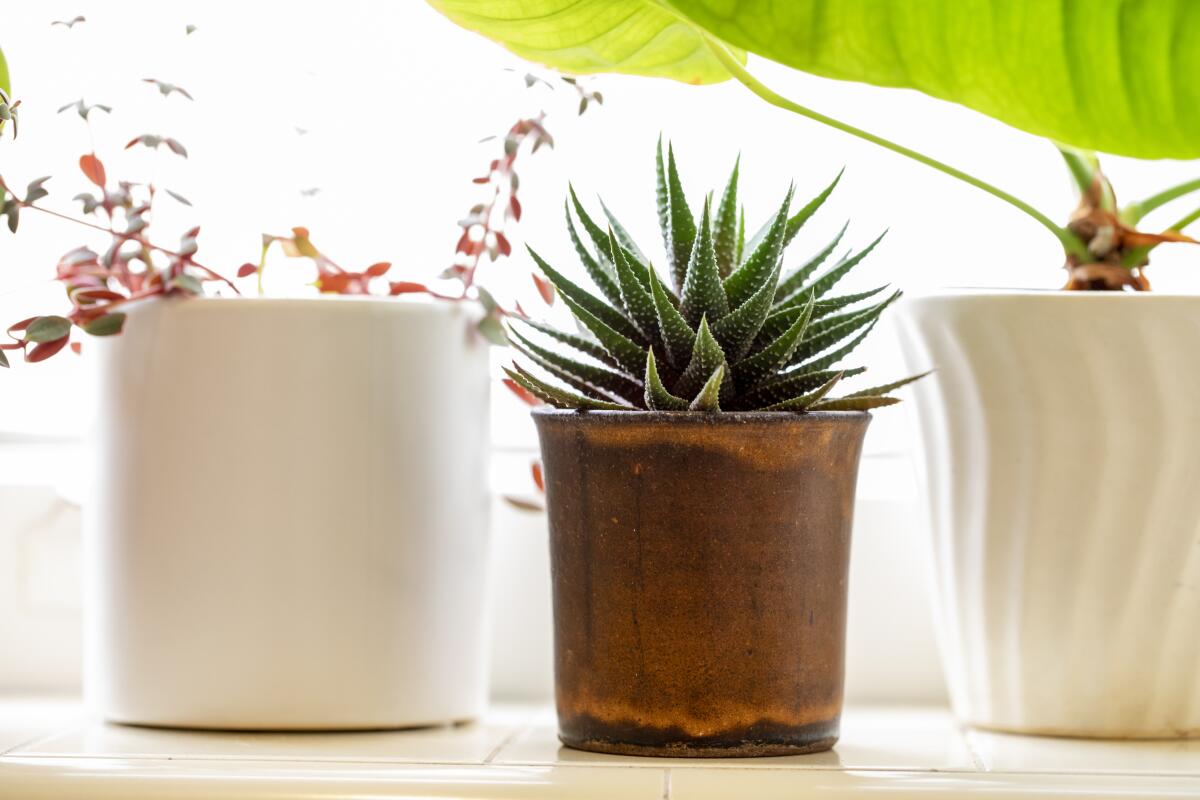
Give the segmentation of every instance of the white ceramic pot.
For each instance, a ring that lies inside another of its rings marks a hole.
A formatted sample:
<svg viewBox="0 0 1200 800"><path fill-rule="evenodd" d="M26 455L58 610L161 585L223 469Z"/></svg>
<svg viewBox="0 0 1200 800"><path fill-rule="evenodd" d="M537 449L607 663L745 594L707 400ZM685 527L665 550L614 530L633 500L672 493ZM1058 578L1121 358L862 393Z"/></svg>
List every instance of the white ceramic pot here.
<svg viewBox="0 0 1200 800"><path fill-rule="evenodd" d="M954 707L964 720L975 725L1027 733L1140 738L1200 736L1200 370L1194 368L1200 345L1200 297L1087 293L1015 292L952 294L908 300L897 314L909 369L937 368L936 374L916 384L943 655Z"/></svg>
<svg viewBox="0 0 1200 800"><path fill-rule="evenodd" d="M97 354L101 381L95 495L85 515L87 601L85 686L93 706L109 720L156 725L240 729L348 729L400 727L469 719L481 714L486 698L486 632L488 388L487 347L471 330L470 310L455 305L358 298L323 298L311 300L192 300L148 303L132 310L123 335L87 343Z"/></svg>

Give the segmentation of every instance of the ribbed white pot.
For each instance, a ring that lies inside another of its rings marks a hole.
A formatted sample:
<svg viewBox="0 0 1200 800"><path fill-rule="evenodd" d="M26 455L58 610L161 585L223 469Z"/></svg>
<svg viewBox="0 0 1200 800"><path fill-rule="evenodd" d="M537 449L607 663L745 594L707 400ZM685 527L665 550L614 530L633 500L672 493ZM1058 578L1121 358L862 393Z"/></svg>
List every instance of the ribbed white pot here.
<svg viewBox="0 0 1200 800"><path fill-rule="evenodd" d="M109 720L156 725L240 729L335 729L399 727L470 719L484 710L487 671L485 616L488 498L486 479L488 396L487 346L471 333L470 312L455 305L371 299L323 298L311 300L191 300L147 303L131 311L123 335L86 343L97 354L101 382L95 494L86 512L86 689L93 706Z"/></svg>
<svg viewBox="0 0 1200 800"><path fill-rule="evenodd" d="M1017 732L1131 738L1200 736L1200 368L1200 297L1049 292L947 294L906 301L897 315L910 369L937 368L937 373L916 385L944 662L956 711L967 723Z"/></svg>

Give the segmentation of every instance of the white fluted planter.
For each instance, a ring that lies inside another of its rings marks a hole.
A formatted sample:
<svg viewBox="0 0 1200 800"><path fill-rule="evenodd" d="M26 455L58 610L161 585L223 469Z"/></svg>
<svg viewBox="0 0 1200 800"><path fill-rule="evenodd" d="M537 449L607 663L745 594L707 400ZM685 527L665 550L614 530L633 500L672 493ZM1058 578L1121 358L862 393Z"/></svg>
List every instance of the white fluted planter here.
<svg viewBox="0 0 1200 800"><path fill-rule="evenodd" d="M471 719L482 712L486 697L487 347L471 331L470 310L455 305L370 299L323 298L311 300L194 300L147 303L132 310L123 335L87 343L97 357L101 383L95 495L86 512L86 689L93 707L109 720L156 725L241 729L333 729L398 727Z"/></svg>
<svg viewBox="0 0 1200 800"><path fill-rule="evenodd" d="M909 368L936 367L936 374L916 385L943 654L954 707L961 718L974 725L1029 733L1138 738L1200 736L1200 368L1200 297L1086 293L1015 293L946 294L906 301L897 315Z"/></svg>

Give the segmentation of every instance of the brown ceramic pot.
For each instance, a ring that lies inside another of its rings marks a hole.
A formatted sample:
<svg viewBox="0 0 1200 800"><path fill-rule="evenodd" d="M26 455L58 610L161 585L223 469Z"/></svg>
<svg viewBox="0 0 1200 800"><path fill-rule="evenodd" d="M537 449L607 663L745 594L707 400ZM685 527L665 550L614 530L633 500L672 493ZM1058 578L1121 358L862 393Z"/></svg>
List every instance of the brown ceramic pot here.
<svg viewBox="0 0 1200 800"><path fill-rule="evenodd" d="M708 757L799 754L829 749L837 739L842 705L848 562L853 504L861 444L871 416L866 413L739 413L585 412L535 410L544 463L550 530L554 612L556 693L560 740L574 748L619 754Z"/></svg>

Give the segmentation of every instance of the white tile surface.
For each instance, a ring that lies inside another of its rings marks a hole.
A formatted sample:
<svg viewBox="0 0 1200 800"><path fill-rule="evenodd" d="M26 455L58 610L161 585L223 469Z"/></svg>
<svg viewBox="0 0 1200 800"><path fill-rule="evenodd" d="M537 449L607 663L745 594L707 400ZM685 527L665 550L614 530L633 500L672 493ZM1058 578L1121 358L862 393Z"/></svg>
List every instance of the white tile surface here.
<svg viewBox="0 0 1200 800"><path fill-rule="evenodd" d="M1022 737L963 730L945 710L914 708L849 709L844 717L841 743L830 753L787 758L711 760L633 758L584 753L559 747L552 708L499 707L480 724L418 731L324 734L260 734L172 731L88 722L75 701L0 700L0 798L27 800L188 798L261 800L355 798L601 798L617 800L769 800L776 798L933 798L937 800L960 798L1200 798L1200 742L1098 742Z"/></svg>

